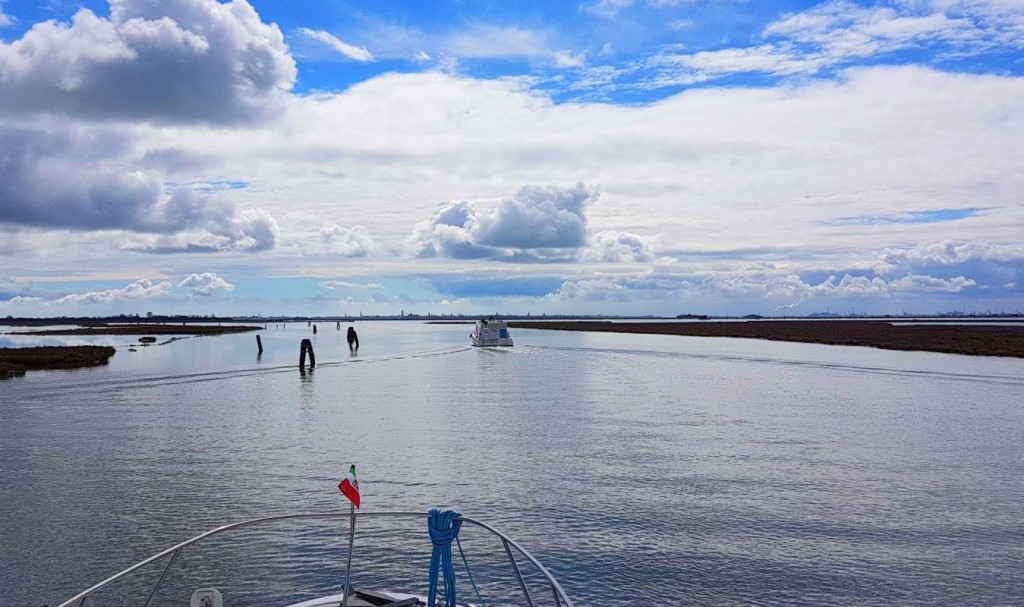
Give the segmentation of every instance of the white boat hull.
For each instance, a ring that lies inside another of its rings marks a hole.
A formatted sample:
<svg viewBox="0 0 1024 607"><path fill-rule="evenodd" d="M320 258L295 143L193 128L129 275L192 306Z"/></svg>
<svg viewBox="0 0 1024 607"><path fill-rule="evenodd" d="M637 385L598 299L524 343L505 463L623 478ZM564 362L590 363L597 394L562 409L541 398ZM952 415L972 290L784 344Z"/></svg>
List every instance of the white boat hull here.
<svg viewBox="0 0 1024 607"><path fill-rule="evenodd" d="M511 338L506 338L482 339L472 335L471 340L472 346L477 347L513 347L513 342Z"/></svg>
<svg viewBox="0 0 1024 607"><path fill-rule="evenodd" d="M508 327L506 321L496 320L492 319L478 321L473 332L470 336L472 346L477 347L509 347L513 346L513 341L508 331Z"/></svg>

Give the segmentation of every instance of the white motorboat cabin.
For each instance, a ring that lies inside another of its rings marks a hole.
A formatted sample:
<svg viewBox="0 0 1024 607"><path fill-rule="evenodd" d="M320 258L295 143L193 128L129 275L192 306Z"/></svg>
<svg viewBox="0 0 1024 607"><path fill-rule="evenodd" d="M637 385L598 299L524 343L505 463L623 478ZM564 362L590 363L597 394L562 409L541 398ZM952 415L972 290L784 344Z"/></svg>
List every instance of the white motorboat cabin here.
<svg viewBox="0 0 1024 607"><path fill-rule="evenodd" d="M501 346L513 346L513 341L509 334L507 322L502 320L496 320L492 317L490 318L477 321L474 331L471 335L472 345L478 347Z"/></svg>

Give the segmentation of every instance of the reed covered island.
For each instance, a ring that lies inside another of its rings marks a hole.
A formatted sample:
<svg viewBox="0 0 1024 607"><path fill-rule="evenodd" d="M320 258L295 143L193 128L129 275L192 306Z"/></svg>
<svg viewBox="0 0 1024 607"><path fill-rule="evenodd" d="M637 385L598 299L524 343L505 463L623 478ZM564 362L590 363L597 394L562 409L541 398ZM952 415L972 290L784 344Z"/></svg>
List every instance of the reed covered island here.
<svg viewBox="0 0 1024 607"><path fill-rule="evenodd" d="M509 324L513 327L551 330L657 334L689 336L745 338L836 345L862 346L893 350L922 351L984 356L1024 357L1024 326L1005 326L950 324L934 325L916 324L898 325L888 321L848 320L834 321L796 320L791 321L701 322L530 321L516 321Z"/></svg>
<svg viewBox="0 0 1024 607"><path fill-rule="evenodd" d="M105 365L116 352L115 348L108 346L45 346L41 347L13 348L0 348L0 379L24 375L27 370L56 369L67 369Z"/></svg>
<svg viewBox="0 0 1024 607"><path fill-rule="evenodd" d="M94 345L82 346L53 346L10 348L0 348L0 379L23 376L28 370L69 369L98 366L107 364L116 351L115 347ZM258 330L263 327L253 326L231 325L133 323L129 324L101 324L93 326L20 331L10 331L9 335L55 336L86 336L107 335L142 336L139 341L144 345L155 342L153 335L174 335L207 336L238 333Z"/></svg>

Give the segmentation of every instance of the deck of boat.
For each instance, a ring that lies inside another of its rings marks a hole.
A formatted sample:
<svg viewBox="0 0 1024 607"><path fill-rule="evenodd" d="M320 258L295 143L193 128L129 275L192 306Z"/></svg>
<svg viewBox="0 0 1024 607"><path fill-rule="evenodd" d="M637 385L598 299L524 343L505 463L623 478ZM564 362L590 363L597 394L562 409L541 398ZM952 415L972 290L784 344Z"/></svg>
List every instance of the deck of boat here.
<svg viewBox="0 0 1024 607"><path fill-rule="evenodd" d="M387 592L387 593L353 589L348 601L347 605L351 607L425 607L426 600L416 596L400 593ZM295 604L288 607L338 607L342 604L343 594L338 594L310 600Z"/></svg>

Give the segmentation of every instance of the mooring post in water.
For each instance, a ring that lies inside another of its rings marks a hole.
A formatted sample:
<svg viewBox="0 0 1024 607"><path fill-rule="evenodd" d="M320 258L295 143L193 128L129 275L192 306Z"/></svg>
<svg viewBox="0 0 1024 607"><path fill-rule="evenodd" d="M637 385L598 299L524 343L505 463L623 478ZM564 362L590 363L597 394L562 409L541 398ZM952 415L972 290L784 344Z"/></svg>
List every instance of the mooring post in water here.
<svg viewBox="0 0 1024 607"><path fill-rule="evenodd" d="M339 330L340 332L340 322L337 322L336 325L336 330Z"/></svg>
<svg viewBox="0 0 1024 607"><path fill-rule="evenodd" d="M256 340L258 348L258 356L261 356L263 352L263 348L260 335L256 334Z"/></svg>
<svg viewBox="0 0 1024 607"><path fill-rule="evenodd" d="M303 339L300 346L300 369L305 367L305 363L307 351L310 359L310 368L315 367L315 356L312 344L309 339Z"/></svg>
<svg viewBox="0 0 1024 607"><path fill-rule="evenodd" d="M314 324L312 328L313 335L317 333L317 326Z"/></svg>

